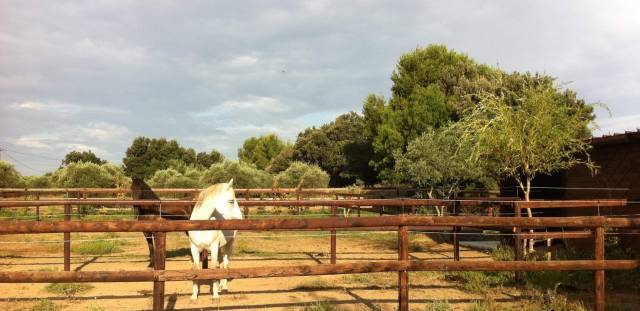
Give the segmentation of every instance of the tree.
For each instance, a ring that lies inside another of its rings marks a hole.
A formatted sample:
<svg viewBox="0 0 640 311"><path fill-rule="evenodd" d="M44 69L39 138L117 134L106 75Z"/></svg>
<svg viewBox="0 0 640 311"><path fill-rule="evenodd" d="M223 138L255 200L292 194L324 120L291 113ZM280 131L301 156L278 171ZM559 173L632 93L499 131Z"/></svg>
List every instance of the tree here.
<svg viewBox="0 0 640 311"><path fill-rule="evenodd" d="M428 197L434 199L449 199L456 195L459 191L468 186L488 184L491 180L485 167L470 160L468 156L471 150L472 145L459 140L460 133L456 132L454 127L446 127L437 129L428 129L419 137L409 143L406 153L395 152L395 170L401 181L408 183L417 188L424 189ZM443 215L443 209L435 208L439 215Z"/></svg>
<svg viewBox="0 0 640 311"><path fill-rule="evenodd" d="M117 187L119 182L124 176L124 174L121 169L111 164L106 164L100 165L90 162L76 162L68 165L55 171L51 178L52 184L59 187L76 188L90 187L99 188L112 188Z"/></svg>
<svg viewBox="0 0 640 311"><path fill-rule="evenodd" d="M87 151L72 151L66 154L62 162L61 166L66 166L72 163L83 162L87 162L94 163L100 165L108 162L98 157L90 150Z"/></svg>
<svg viewBox="0 0 640 311"><path fill-rule="evenodd" d="M192 165L196 163L196 155L194 150L190 148L184 148L180 146L176 140L168 140L164 138L153 139L145 137L137 137L127 149L126 154L123 160L125 171L128 176L137 176L146 178L150 178L157 170L169 168L169 160L180 160L188 165Z"/></svg>
<svg viewBox="0 0 640 311"><path fill-rule="evenodd" d="M464 139L470 140L473 145L472 158L480 162L491 163L500 175L516 180L524 195L526 201L530 200L531 182L538 174L549 174L581 164L594 168L587 152L590 147L587 137L589 126L593 120L592 107L581 102L567 101L567 92L547 83L525 83L513 93L508 91L497 94L483 94L480 104L469 111L457 125L464 134ZM530 242L528 250L533 251L533 246ZM527 209L528 214L531 218L531 210Z"/></svg>
<svg viewBox="0 0 640 311"><path fill-rule="evenodd" d="M225 160L224 162L213 164L209 169L204 172L200 182L203 187L206 187L218 183L227 182L233 178L234 180L234 186L238 188L264 188L271 187L272 178L271 175L264 171L257 169L254 164L240 161Z"/></svg>
<svg viewBox="0 0 640 311"><path fill-rule="evenodd" d="M343 186L355 183L358 178L368 183L371 182L371 169L368 165L372 153L369 142L364 135L365 119L353 111L339 116L334 121L319 128L312 127L299 134L294 145L293 156L294 160L317 165L330 174L330 186Z"/></svg>
<svg viewBox="0 0 640 311"><path fill-rule="evenodd" d="M225 158L220 152L214 149L212 149L210 153L202 152L197 153L196 158L196 164L201 167L205 169L209 168L212 164L216 163L223 162Z"/></svg>
<svg viewBox="0 0 640 311"><path fill-rule="evenodd" d="M14 165L4 161L0 161L0 188L20 188L25 187L25 181L23 176L15 169Z"/></svg>
<svg viewBox="0 0 640 311"><path fill-rule="evenodd" d="M259 137L252 137L244 141L243 146L238 149L238 158L242 161L254 164L257 168L262 170L266 169L272 160L274 158L286 147L286 143L280 139L276 134L270 134Z"/></svg>
<svg viewBox="0 0 640 311"><path fill-rule="evenodd" d="M328 186L329 182L329 175L318 166L316 165L312 165L300 162L293 162L286 170L275 176L274 181L276 187L293 188L323 188Z"/></svg>
<svg viewBox="0 0 640 311"><path fill-rule="evenodd" d="M197 188L200 184L200 180L202 173L194 168L188 168L186 172L182 173L173 168L166 168L168 169L159 170L155 172L153 176L149 181L149 185L155 188Z"/></svg>
<svg viewBox="0 0 640 311"><path fill-rule="evenodd" d="M370 95L365 102L364 113L367 120L367 133L373 136L373 147L375 154L370 164L375 168L379 178L390 183L396 182L399 176L395 175L394 153L405 151L408 143L422 134L426 129L443 126L449 122L457 120L464 109L477 103L477 93L481 91L492 91L495 87L495 80L500 77L501 71L485 65L478 64L465 54L458 53L442 45L429 45L401 56L391 77L393 82L391 99L386 104L382 98Z"/></svg>
<svg viewBox="0 0 640 311"><path fill-rule="evenodd" d="M373 147L378 157L373 165L379 173L380 178L389 182L397 182L397 177L394 170L394 153L405 151L407 144L428 129L441 126L451 119L451 109L447 103L448 99L436 86L432 85L424 88L420 87L416 88L409 98L394 98L382 112L382 122L377 129L377 134L373 141Z"/></svg>
<svg viewBox="0 0 640 311"><path fill-rule="evenodd" d="M293 151L294 153L293 145L287 144L283 150L275 157L271 161L269 165L266 169L270 174L276 174L283 171L287 169L293 161Z"/></svg>

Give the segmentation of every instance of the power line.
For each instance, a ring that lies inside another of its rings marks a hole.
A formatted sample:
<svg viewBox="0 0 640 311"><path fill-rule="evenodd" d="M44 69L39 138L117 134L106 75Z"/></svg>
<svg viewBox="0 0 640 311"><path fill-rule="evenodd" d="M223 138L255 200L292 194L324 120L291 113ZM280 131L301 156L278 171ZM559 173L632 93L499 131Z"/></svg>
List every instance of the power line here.
<svg viewBox="0 0 640 311"><path fill-rule="evenodd" d="M44 159L55 161L60 161L60 159L44 156L37 154L31 153L27 153L4 148L5 147L0 147L0 151L7 151L13 153L24 155L28 156L37 157Z"/></svg>
<svg viewBox="0 0 640 311"><path fill-rule="evenodd" d="M28 165L24 164L24 163L19 161L11 156L12 155L7 154L7 156L15 162L36 173L40 173L40 170L35 169Z"/></svg>

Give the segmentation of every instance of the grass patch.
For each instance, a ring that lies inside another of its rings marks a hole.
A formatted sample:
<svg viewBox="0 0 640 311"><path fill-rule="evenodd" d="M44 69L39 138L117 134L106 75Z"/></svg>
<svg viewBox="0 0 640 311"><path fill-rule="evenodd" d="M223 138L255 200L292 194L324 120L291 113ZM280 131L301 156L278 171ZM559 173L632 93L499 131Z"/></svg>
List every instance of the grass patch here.
<svg viewBox="0 0 640 311"><path fill-rule="evenodd" d="M333 285L322 279L312 279L312 280L305 282L301 283L295 287L294 288L294 289L299 290L310 291L322 289L331 288Z"/></svg>
<svg viewBox="0 0 640 311"><path fill-rule="evenodd" d="M352 284L356 284L374 287L381 288L387 288L392 287L397 285L397 274L392 272L385 272L381 273L373 273L353 274L342 277L344 281Z"/></svg>
<svg viewBox="0 0 640 311"><path fill-rule="evenodd" d="M245 241L247 240L239 240L235 241L234 248L234 252L237 254L242 254L255 256L262 257L273 256L278 255L272 252L265 251L249 246L249 244ZM254 243L255 245L255 241L253 241Z"/></svg>
<svg viewBox="0 0 640 311"><path fill-rule="evenodd" d="M513 272L488 272L466 271L456 272L446 273L444 276L445 280L460 283L465 291L472 293L478 293L485 294L491 291L492 288L497 287L501 287L511 285L513 284L514 274Z"/></svg>
<svg viewBox="0 0 640 311"><path fill-rule="evenodd" d="M89 307L89 311L104 311L105 309L97 304L96 303L92 303Z"/></svg>
<svg viewBox="0 0 640 311"><path fill-rule="evenodd" d="M91 284L81 283L51 283L44 288L46 292L53 293L59 295L63 295L68 297L72 297L78 294L86 292L94 288Z"/></svg>
<svg viewBox="0 0 640 311"><path fill-rule="evenodd" d="M316 302L308 305L303 308L303 311L336 311L345 310L336 306L332 303L327 301L319 301L321 302Z"/></svg>
<svg viewBox="0 0 640 311"><path fill-rule="evenodd" d="M427 304L425 311L453 311L452 307L447 300L439 300Z"/></svg>
<svg viewBox="0 0 640 311"><path fill-rule="evenodd" d="M100 255L116 253L122 252L122 249L120 248L121 242L113 240L97 240L95 241L88 241L82 242L75 244L72 243L72 251L75 253L85 255Z"/></svg>
<svg viewBox="0 0 640 311"><path fill-rule="evenodd" d="M32 306L30 310L33 311L54 311L59 310L53 302L47 299L39 299L37 303Z"/></svg>

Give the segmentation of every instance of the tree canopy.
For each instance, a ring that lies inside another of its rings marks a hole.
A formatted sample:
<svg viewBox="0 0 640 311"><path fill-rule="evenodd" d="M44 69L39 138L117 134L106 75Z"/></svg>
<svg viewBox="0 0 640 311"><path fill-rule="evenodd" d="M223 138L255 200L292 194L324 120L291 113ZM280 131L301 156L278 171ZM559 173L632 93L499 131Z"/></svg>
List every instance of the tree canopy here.
<svg viewBox="0 0 640 311"><path fill-rule="evenodd" d="M25 186L25 181L22 175L15 168L11 163L0 161L0 188L16 188Z"/></svg>
<svg viewBox="0 0 640 311"><path fill-rule="evenodd" d="M83 162L87 162L94 163L99 165L107 163L107 161L100 158L95 155L90 149L86 151L72 151L66 154L64 159L62 161L62 166L66 166L72 163Z"/></svg>
<svg viewBox="0 0 640 311"><path fill-rule="evenodd" d="M169 167L170 160L179 160L189 165L196 164L196 154L193 149L181 147L176 140L168 140L165 138L157 138L137 137L127 149L123 162L125 173L129 176L137 176L146 178L150 178L158 170L165 169Z"/></svg>
<svg viewBox="0 0 640 311"><path fill-rule="evenodd" d="M266 169L274 158L280 154L280 152L288 145L275 134L271 134L258 137L252 137L244 141L243 146L238 149L238 158L242 161L254 164L257 168L262 170Z"/></svg>
<svg viewBox="0 0 640 311"><path fill-rule="evenodd" d="M538 174L550 174L580 164L593 166L588 157L590 131L589 126L593 119L593 107L575 99L575 93L561 89L553 84L553 80L543 76L517 74L515 78L523 82L514 87L507 85L502 92L497 94L486 93L482 94L480 104L468 110L467 114L456 125L464 134L464 139L471 141L474 146L470 154L480 163L489 163L494 166L496 171L504 177L515 179L525 194L525 199L529 201L531 180Z"/></svg>
<svg viewBox="0 0 640 311"><path fill-rule="evenodd" d="M494 82L500 75L500 71L485 65L479 64L465 54L461 54L442 45L430 45L423 48L418 48L401 56L391 77L392 83L392 96L387 103L380 96L370 95L366 100L363 108L365 117L368 121L366 126L367 132L372 138L372 144L375 155L370 163L376 170L380 179L390 182L398 181L399 176L395 175L394 153L405 152L408 144L428 129L441 127L450 121L459 119L461 112L466 108L474 105L477 101L477 93L484 90L492 90L495 86Z"/></svg>
<svg viewBox="0 0 640 311"><path fill-rule="evenodd" d="M316 165L312 165L300 162L294 162L285 170L274 177L274 184L276 187L291 188L323 188L328 186L329 182L329 175L318 166Z"/></svg>
<svg viewBox="0 0 640 311"><path fill-rule="evenodd" d="M372 170L368 165L372 152L371 148L364 135L364 129L365 125L363 117L354 112L350 112L339 116L332 122L318 128L312 127L299 134L293 148L293 158L298 161L317 165L330 174L330 186L343 186L355 183L357 179L370 183L373 175Z"/></svg>

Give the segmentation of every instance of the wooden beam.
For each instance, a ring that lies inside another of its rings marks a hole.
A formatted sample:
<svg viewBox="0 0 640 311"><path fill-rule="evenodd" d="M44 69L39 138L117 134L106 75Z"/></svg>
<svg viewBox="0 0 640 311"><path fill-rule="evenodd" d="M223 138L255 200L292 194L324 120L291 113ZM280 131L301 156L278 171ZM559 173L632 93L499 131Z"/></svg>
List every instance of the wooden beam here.
<svg viewBox="0 0 640 311"><path fill-rule="evenodd" d="M473 226L490 228L521 227L537 228L556 227L571 227L592 228L600 226L610 225L604 216L526 218L510 217L463 216L390 216L388 217L333 218L299 219L259 219L237 220L182 220L168 221L164 220L152 221L62 221L45 222L23 221L6 221L0 228L0 234L41 233L86 232L171 232L197 230L266 230L334 229L364 227L407 226ZM640 219L633 220L624 227L640 227Z"/></svg>
<svg viewBox="0 0 640 311"><path fill-rule="evenodd" d="M404 270L411 271L554 271L577 270L628 270L640 267L640 260L584 260L528 262L504 261L499 262L491 261L464 261L456 262L448 260L430 260L426 261L373 261L369 262L311 265L262 267L197 270L131 271L0 271L0 283L49 283L72 282L134 282L157 281L184 281L199 280L281 277L345 274L352 274L400 271Z"/></svg>

